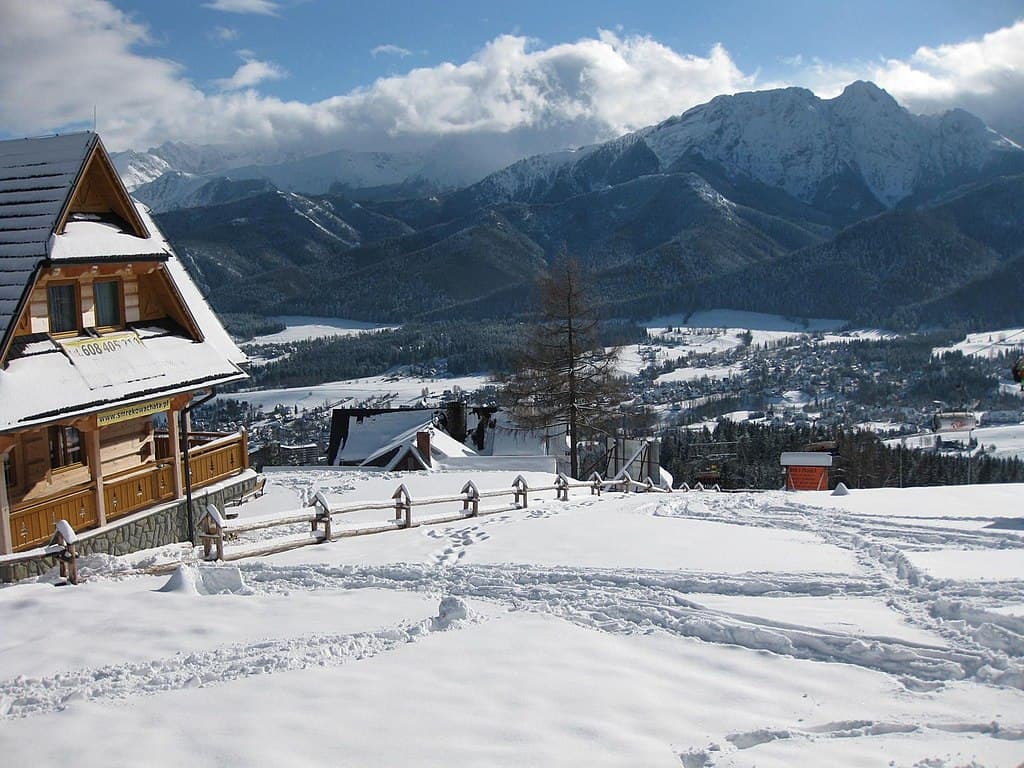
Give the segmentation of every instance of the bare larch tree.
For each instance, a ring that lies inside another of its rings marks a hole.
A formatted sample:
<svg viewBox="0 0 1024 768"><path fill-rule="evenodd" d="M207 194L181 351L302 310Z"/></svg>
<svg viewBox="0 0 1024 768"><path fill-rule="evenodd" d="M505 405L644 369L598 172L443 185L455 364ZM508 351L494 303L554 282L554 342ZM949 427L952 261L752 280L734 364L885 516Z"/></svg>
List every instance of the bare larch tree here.
<svg viewBox="0 0 1024 768"><path fill-rule="evenodd" d="M619 349L606 350L600 343L598 318L585 281L576 260L562 257L539 282L540 317L528 335L516 371L505 384L504 398L519 425L530 429L565 430L569 437L572 477L579 477L579 445L585 434L590 437L611 419L612 411L621 401L621 384L614 369Z"/></svg>

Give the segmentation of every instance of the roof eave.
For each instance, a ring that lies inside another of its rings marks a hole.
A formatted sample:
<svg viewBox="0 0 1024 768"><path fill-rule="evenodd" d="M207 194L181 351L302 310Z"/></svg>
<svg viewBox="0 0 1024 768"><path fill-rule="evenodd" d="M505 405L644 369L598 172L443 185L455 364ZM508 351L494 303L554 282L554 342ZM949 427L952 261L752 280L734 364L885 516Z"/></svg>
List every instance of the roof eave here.
<svg viewBox="0 0 1024 768"><path fill-rule="evenodd" d="M6 368L10 346L13 341L18 320L23 314L28 305L33 290L34 290L45 260L44 259L37 263L26 286L19 300L12 318L12 322L8 323L0 342L0 370Z"/></svg>
<svg viewBox="0 0 1024 768"><path fill-rule="evenodd" d="M55 415L50 414L0 427L0 434L16 432L79 418L108 410L113 406L130 405L161 397L167 397L244 380L250 376L236 366L236 372L201 379L165 389L150 390L140 395L122 399L117 398L101 403L77 408L72 408Z"/></svg>

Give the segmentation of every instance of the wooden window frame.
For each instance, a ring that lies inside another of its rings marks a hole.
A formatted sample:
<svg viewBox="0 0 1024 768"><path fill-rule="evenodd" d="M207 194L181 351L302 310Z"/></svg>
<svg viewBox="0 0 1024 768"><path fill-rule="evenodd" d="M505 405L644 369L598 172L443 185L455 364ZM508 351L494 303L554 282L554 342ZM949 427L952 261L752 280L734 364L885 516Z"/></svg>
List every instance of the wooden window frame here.
<svg viewBox="0 0 1024 768"><path fill-rule="evenodd" d="M125 328L125 302L124 281L119 277L112 277L110 278L100 278L94 279L92 283L93 293L93 304L96 323L96 329L102 331L111 331ZM114 283L117 287L117 302L119 314L119 321L115 324L101 324L98 315L99 303L97 299L96 286L104 283Z"/></svg>
<svg viewBox="0 0 1024 768"><path fill-rule="evenodd" d="M87 465L88 459L84 434L75 427L68 425L56 425L48 428L47 433L47 444L51 473L58 473L78 469ZM78 442L79 460L67 461L67 430L75 430L78 434ZM59 437L59 450L64 463L54 466L53 436L55 430Z"/></svg>
<svg viewBox="0 0 1024 768"><path fill-rule="evenodd" d="M6 488L9 490L15 490L19 488L18 475L18 464L16 454L16 447L4 455L0 460L4 463Z"/></svg>
<svg viewBox="0 0 1024 768"><path fill-rule="evenodd" d="M81 288L78 280L60 280L58 281L49 281L45 286L47 293L47 319L50 335L59 338L73 337L81 334L83 328L82 317ZM73 287L76 324L75 329L55 331L53 321L53 313L50 289L56 287L69 285Z"/></svg>

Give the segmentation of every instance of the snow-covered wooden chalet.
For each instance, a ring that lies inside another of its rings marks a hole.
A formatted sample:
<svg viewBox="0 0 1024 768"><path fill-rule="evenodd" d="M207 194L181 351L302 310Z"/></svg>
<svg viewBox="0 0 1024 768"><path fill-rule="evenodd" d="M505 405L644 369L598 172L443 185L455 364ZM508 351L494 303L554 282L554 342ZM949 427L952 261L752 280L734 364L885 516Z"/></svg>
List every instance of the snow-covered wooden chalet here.
<svg viewBox="0 0 1024 768"><path fill-rule="evenodd" d="M58 519L66 519L77 531L112 525L115 520L182 498L187 491L239 474L247 468L245 435L180 434L179 424L189 425L180 414L198 394L247 376L239 366L246 359L227 334L145 209L130 198L97 134L89 132L0 142L0 519L0 555L32 548L48 540ZM184 471L183 454L188 455L190 472Z"/></svg>

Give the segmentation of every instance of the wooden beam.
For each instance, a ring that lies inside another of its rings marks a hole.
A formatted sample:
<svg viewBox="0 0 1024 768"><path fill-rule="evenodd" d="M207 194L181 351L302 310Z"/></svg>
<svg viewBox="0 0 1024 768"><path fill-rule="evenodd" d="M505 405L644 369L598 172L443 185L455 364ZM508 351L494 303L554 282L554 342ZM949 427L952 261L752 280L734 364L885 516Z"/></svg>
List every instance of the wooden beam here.
<svg viewBox="0 0 1024 768"><path fill-rule="evenodd" d="M64 233L70 214L76 211L91 212L104 212L108 210L123 219L136 237L147 238L151 236L118 175L98 136L78 175L54 229L55 235Z"/></svg>
<svg viewBox="0 0 1024 768"><path fill-rule="evenodd" d="M10 448L0 450L0 554L9 554L13 552L13 543L10 525L10 502L7 494L6 465L3 460Z"/></svg>
<svg viewBox="0 0 1024 768"><path fill-rule="evenodd" d="M95 487L95 504L98 526L102 527L107 524L105 506L104 486L100 445L100 429L93 429L87 433L88 437L88 461Z"/></svg>
<svg viewBox="0 0 1024 768"><path fill-rule="evenodd" d="M173 407L168 411L168 439L172 460L175 498L180 499L184 494L183 465L182 460L179 421L179 410Z"/></svg>

